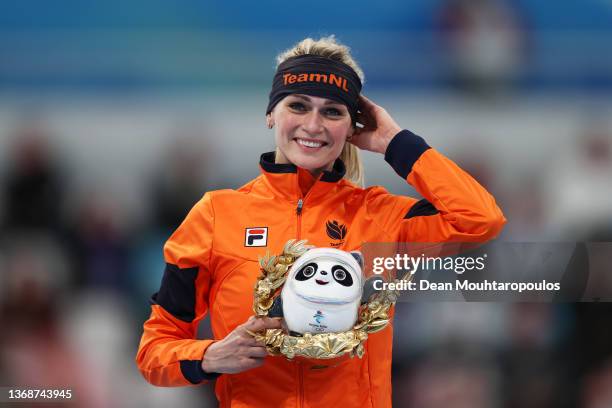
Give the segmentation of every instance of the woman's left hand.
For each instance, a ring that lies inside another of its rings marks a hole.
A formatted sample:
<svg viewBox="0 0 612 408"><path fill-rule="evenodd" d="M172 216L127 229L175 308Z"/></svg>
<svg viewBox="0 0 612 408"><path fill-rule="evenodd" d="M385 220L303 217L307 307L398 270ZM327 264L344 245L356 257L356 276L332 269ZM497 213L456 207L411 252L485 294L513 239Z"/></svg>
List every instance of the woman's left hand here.
<svg viewBox="0 0 612 408"><path fill-rule="evenodd" d="M384 108L376 104L361 94L359 100L359 111L357 117L357 121L363 125L363 128L356 127L350 141L360 149L385 154L388 145L395 135L402 130L399 126Z"/></svg>

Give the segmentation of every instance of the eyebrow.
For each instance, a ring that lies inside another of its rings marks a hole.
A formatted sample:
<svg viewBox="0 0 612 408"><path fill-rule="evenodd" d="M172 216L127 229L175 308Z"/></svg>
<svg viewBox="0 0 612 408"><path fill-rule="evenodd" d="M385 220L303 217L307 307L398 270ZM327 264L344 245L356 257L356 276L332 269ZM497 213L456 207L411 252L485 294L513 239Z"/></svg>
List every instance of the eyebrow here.
<svg viewBox="0 0 612 408"><path fill-rule="evenodd" d="M310 98L306 96L299 95L293 94L295 95L291 95L291 96L299 98L308 102L312 102ZM323 104L326 105L341 105L343 104L332 100L330 100L329 99Z"/></svg>

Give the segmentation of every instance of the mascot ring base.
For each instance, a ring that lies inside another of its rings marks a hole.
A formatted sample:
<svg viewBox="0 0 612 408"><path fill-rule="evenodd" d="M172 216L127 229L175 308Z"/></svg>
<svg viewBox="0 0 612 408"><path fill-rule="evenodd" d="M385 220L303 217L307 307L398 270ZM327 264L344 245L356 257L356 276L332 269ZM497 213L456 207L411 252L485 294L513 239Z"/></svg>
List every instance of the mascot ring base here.
<svg viewBox="0 0 612 408"><path fill-rule="evenodd" d="M283 355L290 359L298 356L317 359L330 359L339 357L347 353L352 357L356 355L361 358L364 353L364 344L370 334L384 329L389 321L389 309L396 302L399 291L382 290L375 292L359 310L357 323L349 330L337 333L305 333L301 336L293 336L280 329L269 329L263 332L249 332L256 340L265 344L268 352L272 355ZM257 317L265 317L272 306L276 294L286 281L288 270L298 258L313 247L306 244L306 240L299 241L291 240L285 244L282 254L273 257L268 254L259 260L261 269L261 273L255 286L253 309Z"/></svg>

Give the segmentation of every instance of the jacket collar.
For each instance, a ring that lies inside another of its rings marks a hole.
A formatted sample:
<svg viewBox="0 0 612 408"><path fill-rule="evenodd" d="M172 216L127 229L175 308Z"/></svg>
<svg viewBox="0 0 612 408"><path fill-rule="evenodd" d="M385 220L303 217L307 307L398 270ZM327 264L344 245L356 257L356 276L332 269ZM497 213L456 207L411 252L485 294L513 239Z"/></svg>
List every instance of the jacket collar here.
<svg viewBox="0 0 612 408"><path fill-rule="evenodd" d="M275 163L275 152L268 152L261 155L260 160L260 166L265 180L276 193L292 201L299 199L301 197L301 193L298 182L298 173L308 171L293 164L283 164ZM309 196L329 192L344 176L346 172L346 168L342 160L337 159L334 164L332 170L322 172L318 179L311 188L311 190L308 194Z"/></svg>

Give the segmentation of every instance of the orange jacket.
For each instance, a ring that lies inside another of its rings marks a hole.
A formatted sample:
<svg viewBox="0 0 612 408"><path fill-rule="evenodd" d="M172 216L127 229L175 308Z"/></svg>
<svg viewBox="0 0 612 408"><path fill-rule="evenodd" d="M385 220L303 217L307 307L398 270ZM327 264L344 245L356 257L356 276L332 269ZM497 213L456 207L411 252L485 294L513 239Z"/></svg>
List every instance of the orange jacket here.
<svg viewBox="0 0 612 408"><path fill-rule="evenodd" d="M146 321L136 360L142 375L152 384L162 386L194 385L208 380L200 365L207 347L215 340L195 340L197 325L209 311L214 338L220 340L252 315L253 289L259 271L258 258L266 252L279 253L290 238L306 239L317 247L335 246L347 251L357 249L365 242L440 242L444 241L483 242L497 236L506 221L492 196L471 177L450 160L428 146L423 139L405 129L392 139L384 159L423 196L422 200L389 194L383 187L359 188L343 178L345 170L342 162L337 160L332 171L323 172L303 197L303 181L308 179L308 172L291 164L274 164L274 153L263 154L259 163L263 174L237 190L222 190L206 193L166 243L164 253L167 265L159 292L153 295L151 317ZM385 329L369 336L363 358L344 358L324 362L268 356L263 366L237 374L221 375L216 382L215 391L221 407L335 407L391 407L392 324Z"/></svg>

